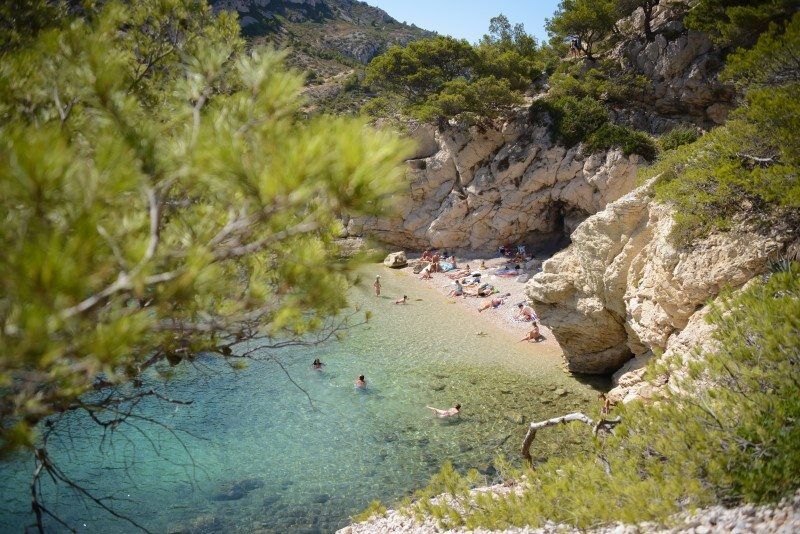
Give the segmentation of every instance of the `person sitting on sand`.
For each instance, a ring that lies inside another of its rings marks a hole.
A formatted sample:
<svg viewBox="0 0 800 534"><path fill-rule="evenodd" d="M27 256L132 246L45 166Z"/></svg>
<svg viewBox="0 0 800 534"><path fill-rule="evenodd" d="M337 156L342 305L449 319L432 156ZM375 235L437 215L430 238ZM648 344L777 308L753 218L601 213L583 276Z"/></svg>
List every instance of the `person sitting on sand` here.
<svg viewBox="0 0 800 534"><path fill-rule="evenodd" d="M541 334L537 323L534 321L532 330L528 333L526 337L519 341L521 342L526 341L532 341L537 343L543 341L545 338Z"/></svg>
<svg viewBox="0 0 800 534"><path fill-rule="evenodd" d="M428 264L428 265L424 267L421 273L420 279L425 279L429 280L433 277L431 276L432 268L432 264Z"/></svg>
<svg viewBox="0 0 800 534"><path fill-rule="evenodd" d="M518 310L514 317L522 319L524 321L532 321L536 322L538 319L534 310L529 306L523 303L518 303Z"/></svg>
<svg viewBox="0 0 800 534"><path fill-rule="evenodd" d="M453 269L455 269L457 268L457 264L455 256L450 256L446 261L451 264Z"/></svg>
<svg viewBox="0 0 800 534"><path fill-rule="evenodd" d="M510 293L506 293L506 294L499 297L494 298L485 300L482 304L478 309L479 313L490 308L494 308L495 309L502 305L506 299L510 296Z"/></svg>
<svg viewBox="0 0 800 534"><path fill-rule="evenodd" d="M373 286L377 297L380 297L381 290L380 275L377 275L374 283Z"/></svg>
<svg viewBox="0 0 800 534"><path fill-rule="evenodd" d="M364 375L360 375L355 382L354 386L358 389L366 389L366 382L365 377Z"/></svg>
<svg viewBox="0 0 800 534"><path fill-rule="evenodd" d="M452 408L445 410L435 408L430 406L425 407L429 409L435 413L437 417L442 418L447 418L455 416L460 414L461 404L455 404Z"/></svg>
<svg viewBox="0 0 800 534"><path fill-rule="evenodd" d="M430 249L426 249L423 253L420 260L430 262L433 256L433 255Z"/></svg>
<svg viewBox="0 0 800 534"><path fill-rule="evenodd" d="M463 296L464 292L464 289L459 280L455 280L453 283L455 287L450 292L447 297L458 297Z"/></svg>
<svg viewBox="0 0 800 534"><path fill-rule="evenodd" d="M320 360L319 358L316 358L312 364L312 368L315 370L323 370L321 369L325 366L324 365Z"/></svg>
<svg viewBox="0 0 800 534"><path fill-rule="evenodd" d="M406 304L408 299L407 295L403 295L403 297L402 298L395 301L394 304Z"/></svg>
<svg viewBox="0 0 800 534"><path fill-rule="evenodd" d="M485 261L486 260L481 260L480 267L479 265L480 270L486 270L487 268ZM470 266L466 267L469 268L469 267Z"/></svg>
<svg viewBox="0 0 800 534"><path fill-rule="evenodd" d="M440 264L441 258L438 254L435 254L432 259L431 262L431 271L434 272L440 272L441 270Z"/></svg>

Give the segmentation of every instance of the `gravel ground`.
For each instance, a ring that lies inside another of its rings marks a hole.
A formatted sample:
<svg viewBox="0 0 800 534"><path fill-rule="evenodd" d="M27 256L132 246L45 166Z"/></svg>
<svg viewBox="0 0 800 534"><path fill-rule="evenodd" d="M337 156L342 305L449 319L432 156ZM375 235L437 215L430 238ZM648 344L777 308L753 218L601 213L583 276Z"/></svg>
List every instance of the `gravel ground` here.
<svg viewBox="0 0 800 534"><path fill-rule="evenodd" d="M800 490L791 498L785 499L776 505L768 506L755 506L750 504L730 509L718 506L703 509L693 514L676 515L670 523L673 527L666 527L652 523L641 523L636 525L616 524L588 531L576 529L563 524L549 523L541 528L512 528L501 532L508 534L623 534L656 533L667 534L686 533L695 534L728 533L740 534L749 533L783 533L787 534L800 532ZM466 532L462 530L441 530L432 521L420 525L411 518L391 509L385 516L376 518L340 529L337 534L375 534L406 533L427 534L450 533L454 534ZM495 486L476 490L502 493L513 491L503 486ZM496 531L480 530L470 531L478 534L490 534Z"/></svg>

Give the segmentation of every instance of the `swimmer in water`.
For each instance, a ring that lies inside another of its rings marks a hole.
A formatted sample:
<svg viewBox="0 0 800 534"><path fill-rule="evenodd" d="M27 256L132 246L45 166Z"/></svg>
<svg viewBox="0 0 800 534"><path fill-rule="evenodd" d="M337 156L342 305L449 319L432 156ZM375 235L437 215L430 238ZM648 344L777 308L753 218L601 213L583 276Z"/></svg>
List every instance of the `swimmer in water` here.
<svg viewBox="0 0 800 534"><path fill-rule="evenodd" d="M315 370L323 370L321 369L325 366L324 365L317 357L312 364L312 368Z"/></svg>
<svg viewBox="0 0 800 534"><path fill-rule="evenodd" d="M366 383L365 376L361 374L355 382L355 388L362 389L366 389Z"/></svg>
<svg viewBox="0 0 800 534"><path fill-rule="evenodd" d="M406 304L408 300L408 299L407 295L403 295L403 297L402 298L395 301L394 304Z"/></svg>
<svg viewBox="0 0 800 534"><path fill-rule="evenodd" d="M461 404L455 404L452 408L445 410L435 408L430 406L425 406L434 412L437 417L442 418L447 418L455 416L460 414Z"/></svg>

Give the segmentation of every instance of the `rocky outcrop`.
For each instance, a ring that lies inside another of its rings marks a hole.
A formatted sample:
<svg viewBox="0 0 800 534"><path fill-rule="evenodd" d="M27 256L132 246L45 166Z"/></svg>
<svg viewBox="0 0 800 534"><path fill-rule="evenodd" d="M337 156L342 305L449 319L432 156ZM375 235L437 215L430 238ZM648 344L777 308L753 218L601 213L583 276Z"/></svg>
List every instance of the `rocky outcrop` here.
<svg viewBox="0 0 800 534"><path fill-rule="evenodd" d="M642 368L655 351L688 355L693 348L711 343L711 330L703 319L706 304L726 288L738 288L767 269L769 262L783 250L786 238L765 235L741 228L734 232L713 234L686 248L676 247L670 237L674 221L670 208L652 201L652 185L648 184L621 198L581 224L572 235L572 245L543 264L542 271L528 283L527 293L543 323L549 327L563 348L569 369L578 373L601 374L621 370L615 377L616 383L630 387L641 378ZM616 391L618 400L628 392Z"/></svg>
<svg viewBox="0 0 800 534"><path fill-rule="evenodd" d="M406 255L404 251L399 251L387 255L383 262L384 265L391 268L401 268L406 266L408 262Z"/></svg>
<svg viewBox="0 0 800 534"><path fill-rule="evenodd" d="M667 130L677 121L695 122L704 128L724 123L730 110L735 96L734 88L719 81L718 74L723 66L723 52L714 46L707 34L687 29L682 22L683 14L689 9L688 2L681 0L662 0L661 4L655 8L652 26L654 36L652 41L647 41L643 36L643 15L640 9L620 25L629 29L629 37L620 43L612 54L624 69L644 76L652 81L652 93L646 95L642 105L619 111L619 119L641 129L657 133Z"/></svg>
<svg viewBox="0 0 800 534"><path fill-rule="evenodd" d="M625 156L618 150L588 155L583 154L580 146L568 149L553 143L547 126L535 124L526 109L521 109L504 122L491 127L452 125L441 131L429 125L414 125L412 134L418 142L418 151L408 162L406 193L397 201L394 215L387 218L352 218L347 226L349 235L371 234L383 242L408 249L436 248L482 250L493 249L505 243L524 244L534 247L569 234L584 219L633 188L640 159L637 155Z"/></svg>

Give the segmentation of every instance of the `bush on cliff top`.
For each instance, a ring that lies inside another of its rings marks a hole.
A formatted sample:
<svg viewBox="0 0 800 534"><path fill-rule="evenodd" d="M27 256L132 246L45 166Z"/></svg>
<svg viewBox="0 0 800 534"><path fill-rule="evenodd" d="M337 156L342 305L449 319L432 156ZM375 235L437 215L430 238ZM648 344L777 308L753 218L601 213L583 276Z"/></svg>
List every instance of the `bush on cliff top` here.
<svg viewBox="0 0 800 534"><path fill-rule="evenodd" d="M644 404L638 401L615 409L623 419L614 436L595 440L595 450L570 458L552 458L530 469L502 468L506 477L517 480L524 476L530 486L519 495L493 496L489 494L468 497L469 488L475 486L479 477L473 472L463 477L447 465L432 481L431 486L417 495L421 500L411 507L419 516L434 517L446 526L499 529L522 525L540 526L548 520L587 528L610 522L665 521L671 514L718 502L773 502L794 491L800 479L800 339L797 335L800 313L800 265L792 262L783 270L737 294L723 295L708 318L718 326L715 336L720 348L690 364L688 375L674 383L692 394L669 393L660 403ZM454 495L457 506L444 502L431 503L429 497L442 493ZM589 429L575 428L576 435L589 440ZM709 388L697 388L695 380L702 378ZM663 369L652 368L650 373L662 373ZM607 475L601 457L611 470Z"/></svg>

